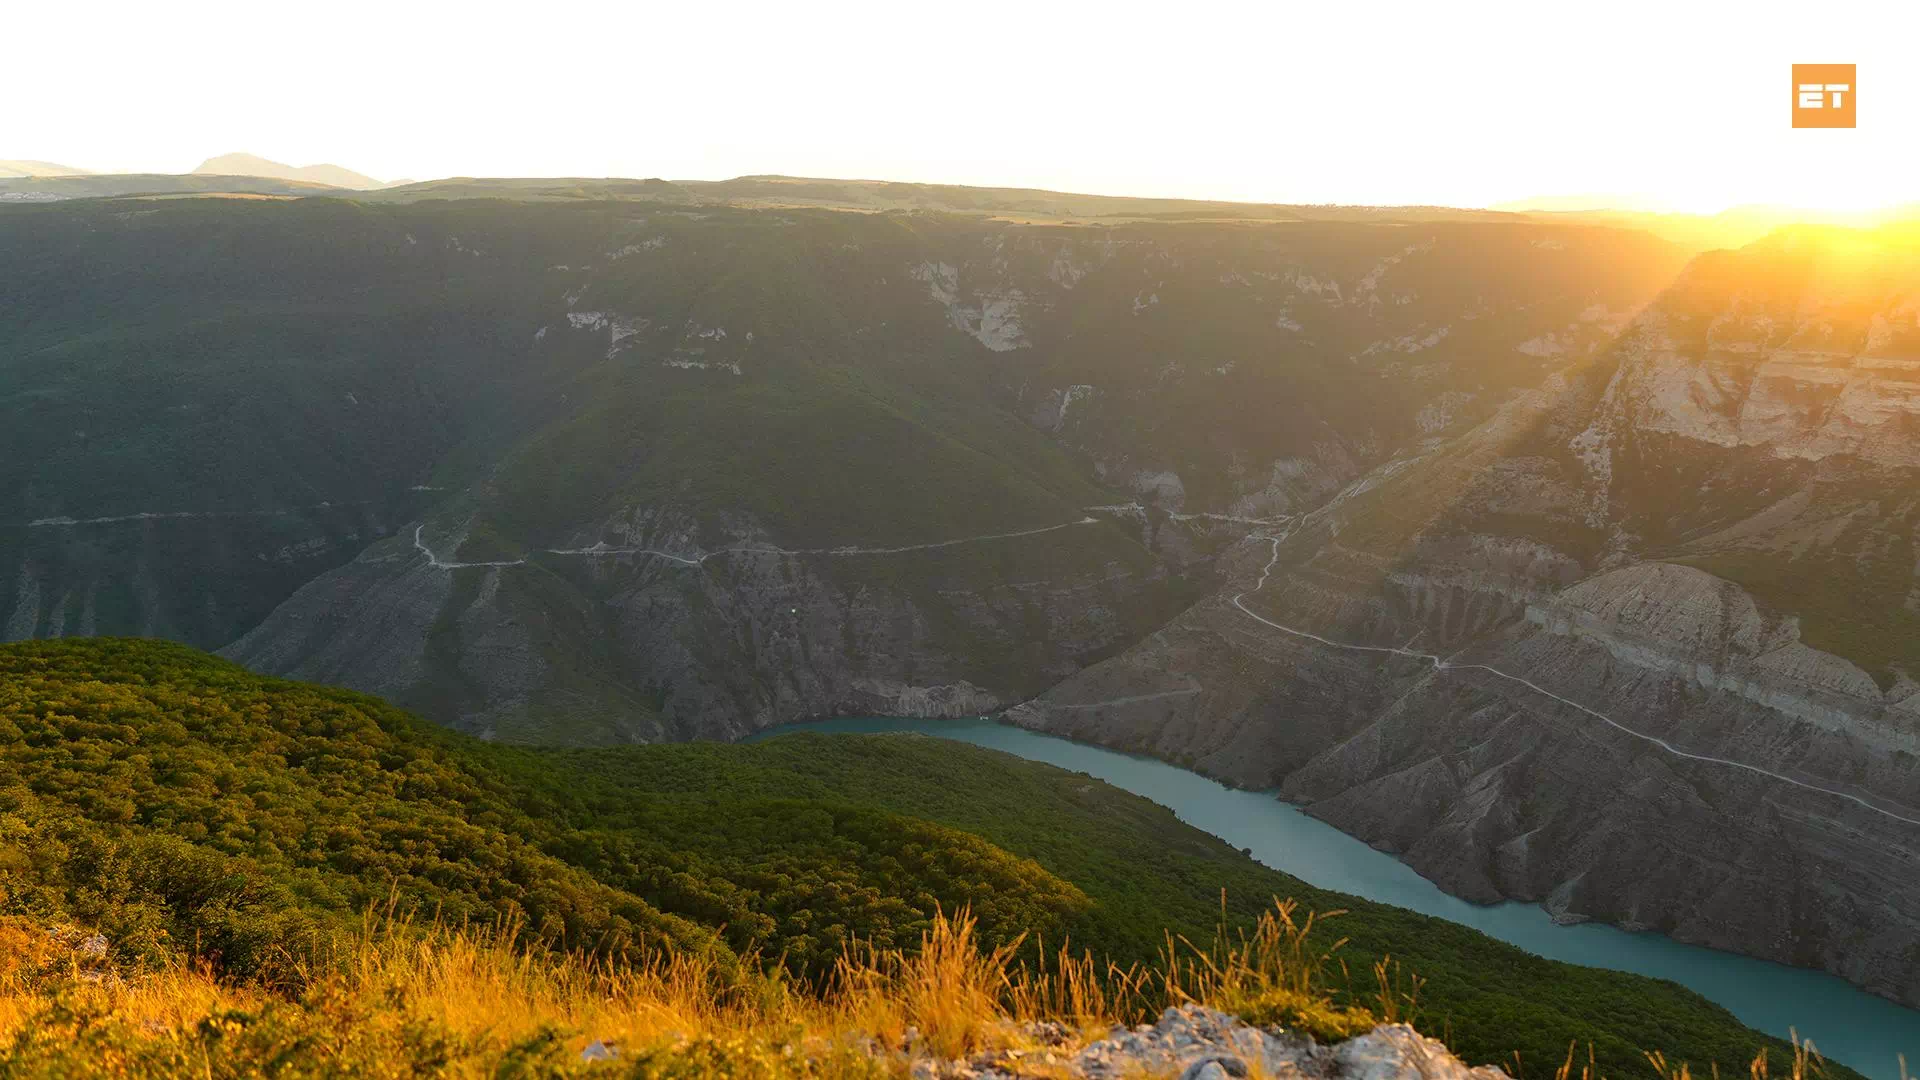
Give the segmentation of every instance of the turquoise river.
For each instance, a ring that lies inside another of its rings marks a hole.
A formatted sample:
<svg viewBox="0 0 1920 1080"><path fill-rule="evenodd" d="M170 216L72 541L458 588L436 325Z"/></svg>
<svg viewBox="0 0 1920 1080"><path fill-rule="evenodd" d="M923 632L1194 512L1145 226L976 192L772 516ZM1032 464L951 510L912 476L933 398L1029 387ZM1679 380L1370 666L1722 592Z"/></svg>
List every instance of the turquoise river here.
<svg viewBox="0 0 1920 1080"><path fill-rule="evenodd" d="M1237 790L1171 764L1036 733L984 719L953 721L857 718L788 726L759 737L797 730L872 733L913 732L972 743L1088 775L1171 808L1184 821L1252 854L1258 861L1317 885L1454 921L1548 958L1664 978L1685 985L1726 1008L1751 1027L1783 1037L1796 1030L1830 1060L1843 1063L1876 1080L1900 1080L1900 1054L1920 1065L1920 1013L1867 993L1834 976L1680 943L1655 933L1637 933L1602 924L1557 925L1541 907L1520 903L1480 906L1448 895L1391 855L1376 850L1267 793Z"/></svg>

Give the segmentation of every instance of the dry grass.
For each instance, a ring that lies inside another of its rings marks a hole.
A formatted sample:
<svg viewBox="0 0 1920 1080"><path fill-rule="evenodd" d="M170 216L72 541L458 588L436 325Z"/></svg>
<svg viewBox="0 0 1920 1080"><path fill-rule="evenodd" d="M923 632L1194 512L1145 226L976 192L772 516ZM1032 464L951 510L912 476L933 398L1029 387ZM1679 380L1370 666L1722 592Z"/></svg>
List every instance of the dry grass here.
<svg viewBox="0 0 1920 1080"><path fill-rule="evenodd" d="M0 1070L15 1075L253 1075L295 1063L314 1074L388 1076L429 1072L455 1076L556 1075L596 1068L580 1056L595 1043L619 1048L621 1068L640 1075L723 1072L744 1076L866 1076L903 1073L911 1060L1032 1051L1026 1021L1054 1020L1083 1041L1181 1002L1252 1000L1260 987L1283 984L1298 996L1316 993L1316 957L1303 946L1312 921L1296 927L1283 904L1243 942L1200 951L1171 942L1162 966L1120 969L1060 947L1033 965L1016 961L1021 942L983 951L969 912L938 918L916 951L849 950L823 988L798 987L749 963L746 976L684 953L617 965L578 956L512 947L512 929L421 927L379 918L306 973L305 990L295 998L222 982L207 971L183 967L123 979L75 947L76 935L17 923L0 928Z"/></svg>
<svg viewBox="0 0 1920 1080"><path fill-rule="evenodd" d="M1206 947L1171 938L1157 966L1120 969L1059 947L1031 966L1018 961L1020 942L982 951L969 912L938 918L916 951L850 950L821 988L798 987L750 962L738 970L679 953L624 965L514 947L512 930L413 926L378 918L306 972L305 989L295 997L222 981L204 969L182 967L122 978L82 932L0 919L0 1074L9 1077L246 1077L561 1076L588 1073L649 1077L825 1078L907 1076L916 1058L1036 1058L1029 1021L1053 1021L1068 1032L1065 1051L1121 1025L1149 1019L1169 1004L1201 1002L1264 1025L1281 1025L1333 1041L1412 1014L1419 984L1381 963L1374 1009L1335 1004L1324 982L1339 944L1317 947L1316 918L1281 902L1244 935L1220 930ZM1799 1042L1790 1080L1809 1080L1819 1065L1810 1045ZM1656 1052L1647 1058L1661 1080L1693 1080L1685 1063L1674 1067ZM593 1044L618 1048L615 1065L582 1059ZM1574 1080L1572 1048L1555 1080ZM1762 1054L1749 1080L1770 1080ZM1062 1072L1057 1066L1022 1067L1038 1077ZM1578 1080L1602 1080L1588 1060Z"/></svg>
<svg viewBox="0 0 1920 1080"><path fill-rule="evenodd" d="M1813 1080L1823 1072L1823 1062L1811 1041L1800 1038L1796 1032L1790 1032L1793 1055L1786 1080ZM1658 1050L1646 1054L1647 1060L1660 1080L1693 1080L1690 1067L1686 1062L1671 1063ZM1748 1065L1749 1080L1770 1080L1771 1068L1767 1054L1762 1050ZM1567 1061L1556 1074L1556 1080L1571 1080L1574 1049L1570 1047ZM1593 1076L1593 1070L1590 1064L1582 1070L1582 1080ZM1902 1077L1907 1073L1903 1055L1900 1062ZM1718 1069L1712 1072L1713 1080L1719 1080Z"/></svg>
<svg viewBox="0 0 1920 1080"><path fill-rule="evenodd" d="M745 1076L870 1076L882 1071L863 1038L880 986L871 1000L796 992L776 978L735 976L708 961L678 954L619 968L582 957L514 948L511 932L383 924L341 944L330 961L309 972L305 990L293 998L226 983L206 971L183 967L125 978L88 970L48 932L13 925L0 934L0 954L27 959L0 965L0 1073L9 1076L252 1076L261 1074L392 1076L562 1075L595 1068L580 1055L592 1043L618 1047L624 1072L651 1059L656 1067L642 1075L729 1073ZM947 921L941 932L970 939L971 922ZM922 990L922 1010L943 1008L937 994Z"/></svg>
<svg viewBox="0 0 1920 1080"><path fill-rule="evenodd" d="M1338 917L1340 910L1295 920L1296 904L1284 900L1262 916L1250 932L1228 937L1224 915L1214 940L1203 948L1183 939L1169 942L1162 958L1167 996L1209 1004L1260 1025L1276 1025L1306 1032L1323 1041L1335 1041L1368 1031L1381 1022L1411 1021L1417 1008L1418 978L1402 978L1386 958L1374 967L1378 1012L1356 1005L1338 1005L1330 997L1323 980L1345 938L1323 948L1313 944L1316 919Z"/></svg>

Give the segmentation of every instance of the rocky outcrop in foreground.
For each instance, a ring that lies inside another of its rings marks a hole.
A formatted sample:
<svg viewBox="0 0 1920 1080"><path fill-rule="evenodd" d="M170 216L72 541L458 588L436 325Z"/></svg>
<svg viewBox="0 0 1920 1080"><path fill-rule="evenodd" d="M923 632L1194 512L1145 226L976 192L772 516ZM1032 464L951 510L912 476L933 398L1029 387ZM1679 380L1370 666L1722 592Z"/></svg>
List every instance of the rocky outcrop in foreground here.
<svg viewBox="0 0 1920 1080"><path fill-rule="evenodd" d="M1190 1005L1166 1010L1155 1024L1115 1029L1111 1035L1072 1052L1066 1049L996 1052L962 1062L920 1062L913 1069L916 1080L995 1080L1032 1075L1085 1077L1089 1080L1118 1080L1123 1077L1167 1077L1182 1080L1236 1080L1250 1076L1339 1080L1506 1080L1506 1074L1493 1066L1468 1067L1439 1043L1402 1024L1390 1024L1334 1046L1322 1046L1309 1037L1278 1028L1259 1028L1207 1007ZM1038 1024L1027 1033L1039 1044L1064 1043L1066 1032L1057 1024Z"/></svg>

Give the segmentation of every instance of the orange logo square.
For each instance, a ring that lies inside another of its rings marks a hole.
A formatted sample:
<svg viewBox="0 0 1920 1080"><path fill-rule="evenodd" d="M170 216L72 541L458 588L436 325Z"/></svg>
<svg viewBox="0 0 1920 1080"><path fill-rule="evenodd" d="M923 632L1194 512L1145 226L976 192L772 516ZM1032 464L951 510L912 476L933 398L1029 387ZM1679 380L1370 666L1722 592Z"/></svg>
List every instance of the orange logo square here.
<svg viewBox="0 0 1920 1080"><path fill-rule="evenodd" d="M1856 124L1856 64L1794 64L1792 68L1793 82L1792 127L1797 128L1854 128Z"/></svg>

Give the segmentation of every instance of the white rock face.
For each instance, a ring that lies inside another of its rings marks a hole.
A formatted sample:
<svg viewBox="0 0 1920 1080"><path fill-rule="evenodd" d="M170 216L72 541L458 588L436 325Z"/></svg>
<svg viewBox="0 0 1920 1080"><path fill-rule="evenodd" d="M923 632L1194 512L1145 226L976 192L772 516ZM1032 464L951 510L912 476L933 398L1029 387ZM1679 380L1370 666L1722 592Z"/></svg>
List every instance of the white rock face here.
<svg viewBox="0 0 1920 1080"><path fill-rule="evenodd" d="M1722 447L1763 447L1781 459L1819 460L1848 453L1883 466L1920 468L1920 443L1909 434L1920 421L1920 357L1889 354L1912 326L1896 327L1887 312L1876 315L1866 341L1858 348L1799 347L1807 328L1787 329L1765 314L1722 314L1710 324L1705 355L1692 354L1678 342L1665 314L1654 311L1641 319L1639 333L1627 349L1610 396L1619 421L1635 430L1675 435ZM1590 455L1598 444L1590 437L1575 448Z"/></svg>
<svg viewBox="0 0 1920 1080"><path fill-rule="evenodd" d="M1567 343L1563 342L1556 332L1551 331L1522 342L1515 350L1525 355L1543 358L1559 356L1565 354L1568 349Z"/></svg>
<svg viewBox="0 0 1920 1080"><path fill-rule="evenodd" d="M1025 297L1016 289L998 295L983 297L977 316L970 320L967 312L956 312L956 322L985 345L998 353L1028 346L1024 330L1019 321L1020 309Z"/></svg>
<svg viewBox="0 0 1920 1080"><path fill-rule="evenodd" d="M1369 1033L1342 1044L1334 1050L1333 1058L1340 1075L1356 1080L1504 1080L1507 1074L1492 1066L1470 1067L1455 1057L1438 1041L1424 1037L1407 1024L1383 1025Z"/></svg>
<svg viewBox="0 0 1920 1080"><path fill-rule="evenodd" d="M1383 1025L1369 1033L1328 1048L1304 1035L1275 1028L1260 1029L1209 1007L1190 1005L1166 1010L1156 1023L1131 1030L1119 1029L1056 1066L1070 1076L1098 1080L1145 1076L1177 1077L1181 1080L1238 1080L1252 1076L1322 1080L1506 1080L1506 1074L1493 1067L1470 1068L1435 1040L1426 1038L1405 1024ZM933 1066L915 1069L917 1075L992 1077L1011 1075L991 1064L971 1069Z"/></svg>
<svg viewBox="0 0 1920 1080"><path fill-rule="evenodd" d="M1691 567L1661 563L1641 563L1589 578L1546 601L1528 604L1526 619L1554 634L1578 638L1604 647L1615 659L1649 671L1678 675L1699 688L1727 692L1822 729L1862 739L1889 751L1920 752L1920 735L1885 715L1887 707L1906 697L1896 685L1893 695L1884 694L1864 670L1840 657L1809 647L1799 640L1798 620L1765 618L1749 594L1732 583Z"/></svg>
<svg viewBox="0 0 1920 1080"><path fill-rule="evenodd" d="M1176 507L1183 503L1185 495L1184 486L1178 474L1171 471L1140 471L1130 479L1130 486L1139 493L1156 495L1163 503Z"/></svg>
<svg viewBox="0 0 1920 1080"><path fill-rule="evenodd" d="M3 641L18 641L32 638L37 623L40 603L40 579L23 563L20 570L16 592L17 599L14 610L7 620Z"/></svg>
<svg viewBox="0 0 1920 1080"><path fill-rule="evenodd" d="M667 239L663 234L638 243L626 245L618 249L606 252L605 257L610 261L616 261L636 255L651 250L656 250L665 246Z"/></svg>
<svg viewBox="0 0 1920 1080"><path fill-rule="evenodd" d="M1096 392L1096 387L1084 384L1075 384L1060 390L1056 390L1050 395L1058 404L1049 429L1057 432L1064 429L1070 408L1076 402L1091 396Z"/></svg>
<svg viewBox="0 0 1920 1080"><path fill-rule="evenodd" d="M1415 418L1416 427L1423 434L1433 434L1450 426L1462 408L1473 400L1473 394L1457 391L1447 391L1439 395L1423 407Z"/></svg>
<svg viewBox="0 0 1920 1080"><path fill-rule="evenodd" d="M979 292L972 296L962 295L959 269L952 264L928 262L912 268L909 276L927 284L930 296L946 308L950 323L998 353L1027 347L1029 343L1020 319L1028 298L1019 288L1009 288Z"/></svg>
<svg viewBox="0 0 1920 1080"><path fill-rule="evenodd" d="M1382 280L1391 269L1411 256L1433 249L1433 241L1429 240L1419 244L1411 245L1392 255L1386 256L1373 265L1359 280L1349 302L1377 301L1377 292Z"/></svg>
<svg viewBox="0 0 1920 1080"><path fill-rule="evenodd" d="M1077 257L1071 247L1063 246L1057 254L1048 271L1048 278L1063 288L1072 289L1081 281L1093 267L1091 263Z"/></svg>
<svg viewBox="0 0 1920 1080"><path fill-rule="evenodd" d="M1362 357L1384 353L1413 354L1432 348L1448 337L1450 333L1450 327L1443 326L1429 330L1418 331L1389 340L1374 342L1357 354Z"/></svg>
<svg viewBox="0 0 1920 1080"><path fill-rule="evenodd" d="M1342 292L1338 281L1330 279L1321 279L1311 274L1290 270L1285 281L1301 294L1336 303L1343 302Z"/></svg>
<svg viewBox="0 0 1920 1080"><path fill-rule="evenodd" d="M636 317L615 315L610 318L610 338L607 356L610 360L619 349L622 341L635 335L651 324L649 320Z"/></svg>
<svg viewBox="0 0 1920 1080"><path fill-rule="evenodd" d="M650 326L652 322L647 318L602 311L576 311L566 314L570 327L577 330L590 331L606 330L609 335L606 357L611 360L621 349L623 341L633 337Z"/></svg>
<svg viewBox="0 0 1920 1080"><path fill-rule="evenodd" d="M933 719L948 719L979 714L996 709L1002 704L1000 698L988 691L963 680L952 684L921 686L875 680L855 680L855 691L872 697L875 708L891 715Z"/></svg>
<svg viewBox="0 0 1920 1080"><path fill-rule="evenodd" d="M1337 492L1358 471L1356 461L1344 446L1329 442L1315 446L1314 457L1286 457L1273 460L1268 467L1266 484L1235 499L1228 509L1230 515L1250 519L1290 513L1302 506L1315 504Z"/></svg>

